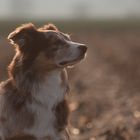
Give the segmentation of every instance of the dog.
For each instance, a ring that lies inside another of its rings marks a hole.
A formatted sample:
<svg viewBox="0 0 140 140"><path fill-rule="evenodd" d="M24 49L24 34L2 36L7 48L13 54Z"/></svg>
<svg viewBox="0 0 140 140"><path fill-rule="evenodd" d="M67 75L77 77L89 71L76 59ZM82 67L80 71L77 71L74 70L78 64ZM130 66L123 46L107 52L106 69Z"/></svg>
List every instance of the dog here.
<svg viewBox="0 0 140 140"><path fill-rule="evenodd" d="M63 33L59 31L55 25L51 24L44 25L44 26L37 29L33 23L28 23L22 25L9 34L8 39L14 48L16 52L14 57L12 61L8 67L8 71L9 77L6 81L1 82L0 87L0 139L3 140L14 140L12 139L21 140L33 139L38 140L69 140L69 135L67 130L69 111L66 99L66 96L69 91L69 88L67 75L66 68L75 64L81 61L85 56L87 49L86 45L78 43L72 41L68 35Z"/></svg>

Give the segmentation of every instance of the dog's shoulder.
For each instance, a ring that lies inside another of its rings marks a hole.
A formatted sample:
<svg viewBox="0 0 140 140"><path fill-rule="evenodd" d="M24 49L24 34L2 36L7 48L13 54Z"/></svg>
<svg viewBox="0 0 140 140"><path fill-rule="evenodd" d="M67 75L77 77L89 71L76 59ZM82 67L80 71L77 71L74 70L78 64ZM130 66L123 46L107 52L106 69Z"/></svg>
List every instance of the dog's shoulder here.
<svg viewBox="0 0 140 140"><path fill-rule="evenodd" d="M25 95L21 92L23 91L20 92L16 87L11 79L9 79L0 83L0 100L1 100L0 104L6 105L6 107L9 107L16 110L21 108L23 105L24 107L24 105L26 101L27 98L29 102L30 99L31 98L29 98Z"/></svg>

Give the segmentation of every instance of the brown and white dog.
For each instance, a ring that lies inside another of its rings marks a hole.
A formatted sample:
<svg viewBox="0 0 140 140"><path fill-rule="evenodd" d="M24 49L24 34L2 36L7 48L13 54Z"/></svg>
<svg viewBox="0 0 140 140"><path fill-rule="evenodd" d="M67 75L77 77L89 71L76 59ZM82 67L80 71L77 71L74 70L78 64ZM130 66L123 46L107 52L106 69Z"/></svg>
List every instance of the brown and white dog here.
<svg viewBox="0 0 140 140"><path fill-rule="evenodd" d="M8 38L13 46L15 47L16 53L11 63L8 68L9 72L9 79L5 81L0 84L0 140L15 139L19 140L23 139L50 140L65 140L69 139L66 131L67 127L68 119L68 108L66 100L66 94L69 88L67 78L66 67L75 64L84 58L86 53L87 47L83 44L72 42L69 36L59 31L54 25L50 24L47 25L38 29L31 23L20 26L8 36Z"/></svg>

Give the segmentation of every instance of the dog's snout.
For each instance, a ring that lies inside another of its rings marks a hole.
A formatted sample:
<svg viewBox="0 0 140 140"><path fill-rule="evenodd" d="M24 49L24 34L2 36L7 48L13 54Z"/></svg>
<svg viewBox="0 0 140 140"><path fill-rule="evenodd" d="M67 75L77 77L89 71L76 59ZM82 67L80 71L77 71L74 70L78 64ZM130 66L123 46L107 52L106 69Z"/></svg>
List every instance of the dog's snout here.
<svg viewBox="0 0 140 140"><path fill-rule="evenodd" d="M87 50L87 46L83 44L81 45L78 46L78 47L81 51L86 52Z"/></svg>

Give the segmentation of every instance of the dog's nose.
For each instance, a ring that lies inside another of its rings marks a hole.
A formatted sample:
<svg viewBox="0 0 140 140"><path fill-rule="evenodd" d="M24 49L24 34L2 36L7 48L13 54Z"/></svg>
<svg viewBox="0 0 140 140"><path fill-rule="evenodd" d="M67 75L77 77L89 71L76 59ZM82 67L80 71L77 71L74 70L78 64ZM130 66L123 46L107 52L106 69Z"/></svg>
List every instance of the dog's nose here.
<svg viewBox="0 0 140 140"><path fill-rule="evenodd" d="M78 46L78 47L81 51L86 52L87 50L87 46L83 44L81 45Z"/></svg>

